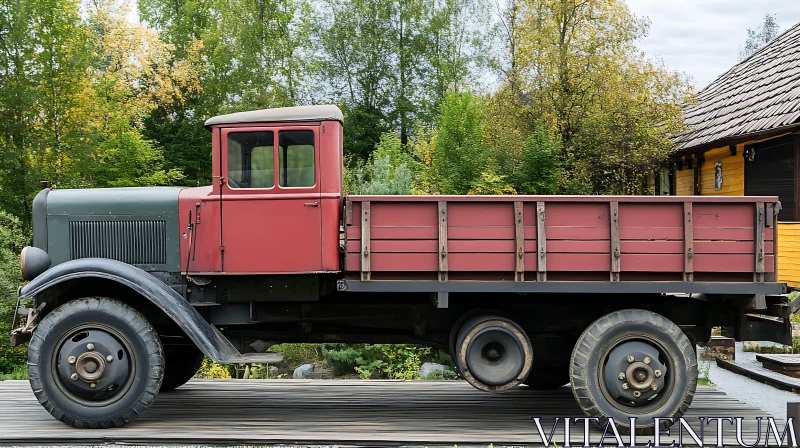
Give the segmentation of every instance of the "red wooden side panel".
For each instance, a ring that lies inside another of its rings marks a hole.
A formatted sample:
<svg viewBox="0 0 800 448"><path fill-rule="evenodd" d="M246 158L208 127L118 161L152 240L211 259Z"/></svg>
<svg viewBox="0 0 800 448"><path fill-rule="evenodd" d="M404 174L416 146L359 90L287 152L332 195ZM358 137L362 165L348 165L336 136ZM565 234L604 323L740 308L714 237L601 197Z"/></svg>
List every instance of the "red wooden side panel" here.
<svg viewBox="0 0 800 448"><path fill-rule="evenodd" d="M498 197L492 201L486 198L420 196L404 198L389 197L349 198L345 220L346 249L345 270L351 272L360 272L362 255L361 201L369 199L371 211L369 257L370 273L436 273L440 267L440 257L447 257L447 272L504 273L514 275L517 258L515 233L520 230L524 235L524 270L533 274L525 277L525 281L535 281L537 268L537 202L545 203L546 272L567 274L575 278L583 273L608 273L612 270L610 202L594 197ZM659 197L613 197L618 206L620 280L625 282L625 274L651 273L681 277L684 272L684 201ZM692 235L693 273L731 274L731 281L741 281L741 274L755 271L755 201L748 198L722 198L717 202L704 199L693 203ZM765 272L774 272L774 240L772 227L764 231ZM446 201L447 236L445 254L439 252L439 201ZM519 230L515 226L514 201L522 202L523 225Z"/></svg>

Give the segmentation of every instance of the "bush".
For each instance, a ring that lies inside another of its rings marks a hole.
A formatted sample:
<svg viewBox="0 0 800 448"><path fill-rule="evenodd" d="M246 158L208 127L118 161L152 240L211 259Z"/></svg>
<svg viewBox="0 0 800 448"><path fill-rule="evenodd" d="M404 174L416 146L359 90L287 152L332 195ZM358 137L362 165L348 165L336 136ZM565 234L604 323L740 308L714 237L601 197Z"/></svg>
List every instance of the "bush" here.
<svg viewBox="0 0 800 448"><path fill-rule="evenodd" d="M206 357L203 362L201 367L196 374L194 378L219 379L230 379L231 375L228 367L214 362Z"/></svg>
<svg viewBox="0 0 800 448"><path fill-rule="evenodd" d="M489 161L489 151L484 136L486 128L483 101L470 93L458 93L452 92L447 94L441 106L436 143L432 165L439 177L440 194L467 194L480 179Z"/></svg>
<svg viewBox="0 0 800 448"><path fill-rule="evenodd" d="M323 360L321 348L321 344L303 343L284 343L274 345L267 351L284 354L284 362L292 366L298 366L303 364L319 362Z"/></svg>
<svg viewBox="0 0 800 448"><path fill-rule="evenodd" d="M405 195L411 193L413 173L411 168L412 160L408 154L403 150L399 138L395 132L389 132L381 135L380 142L376 145L376 149L370 156L366 163L358 163L352 168L346 170L344 178L346 194L379 195Z"/></svg>
<svg viewBox="0 0 800 448"><path fill-rule="evenodd" d="M342 375L356 373L364 379L374 379L383 378L408 380L419 379L419 370L422 364L427 361L438 362L452 366L452 359L448 362L445 358L450 359L440 351L433 351L427 347L404 344L362 344L358 345L336 344L322 344L322 351L323 356L336 375Z"/></svg>
<svg viewBox="0 0 800 448"><path fill-rule="evenodd" d="M27 365L19 365L15 366L11 372L6 374L0 374L0 381L11 380L28 380L27 369Z"/></svg>
<svg viewBox="0 0 800 448"><path fill-rule="evenodd" d="M11 325L14 315L17 296L16 291L23 282L21 278L18 255L23 247L29 243L30 238L17 218L0 210L0 374L6 374L17 375L18 368L24 367L27 357L25 347L11 348L9 338L11 330Z"/></svg>

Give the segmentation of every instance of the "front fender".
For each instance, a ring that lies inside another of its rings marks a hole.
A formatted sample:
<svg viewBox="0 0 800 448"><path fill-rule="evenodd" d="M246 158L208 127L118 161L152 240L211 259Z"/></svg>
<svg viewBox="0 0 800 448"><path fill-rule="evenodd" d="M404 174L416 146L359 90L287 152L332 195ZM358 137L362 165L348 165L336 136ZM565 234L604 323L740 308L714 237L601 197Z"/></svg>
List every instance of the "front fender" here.
<svg viewBox="0 0 800 448"><path fill-rule="evenodd" d="M240 356L238 350L212 325L208 322L178 293L156 277L134 266L116 260L97 258L84 258L61 263L47 270L19 290L19 298L33 297L61 283L77 279L94 278L110 280L130 288L157 306L178 325L203 353L216 362L225 363Z"/></svg>

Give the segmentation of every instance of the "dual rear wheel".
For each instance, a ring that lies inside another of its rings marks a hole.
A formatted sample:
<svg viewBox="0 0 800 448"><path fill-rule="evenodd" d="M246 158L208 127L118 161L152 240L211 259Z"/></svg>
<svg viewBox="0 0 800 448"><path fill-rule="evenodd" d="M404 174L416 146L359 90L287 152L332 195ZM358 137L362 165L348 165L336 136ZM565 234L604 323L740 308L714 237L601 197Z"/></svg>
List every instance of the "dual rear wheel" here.
<svg viewBox="0 0 800 448"><path fill-rule="evenodd" d="M481 390L497 392L510 389L524 382L534 389L555 389L569 382L577 402L587 417L598 417L601 428L611 418L621 428L630 427L630 417L638 417L637 431L645 433L654 431L654 417L680 417L686 412L694 395L697 379L697 364L692 344L679 327L661 315L641 309L613 311L590 324L579 338L572 352L568 369L537 369L530 341L524 331L510 319L490 314L470 317L459 327L451 347L459 371L470 384Z"/></svg>

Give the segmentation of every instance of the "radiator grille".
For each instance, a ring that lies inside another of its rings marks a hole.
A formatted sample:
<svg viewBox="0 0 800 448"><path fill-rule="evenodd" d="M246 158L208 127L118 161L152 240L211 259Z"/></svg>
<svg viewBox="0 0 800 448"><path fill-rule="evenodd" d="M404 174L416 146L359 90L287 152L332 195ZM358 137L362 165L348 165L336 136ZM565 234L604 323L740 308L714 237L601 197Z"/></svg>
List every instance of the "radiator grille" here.
<svg viewBox="0 0 800 448"><path fill-rule="evenodd" d="M135 265L166 264L166 225L164 220L130 220L128 221L70 221L69 226L71 259L86 258L108 258Z"/></svg>

